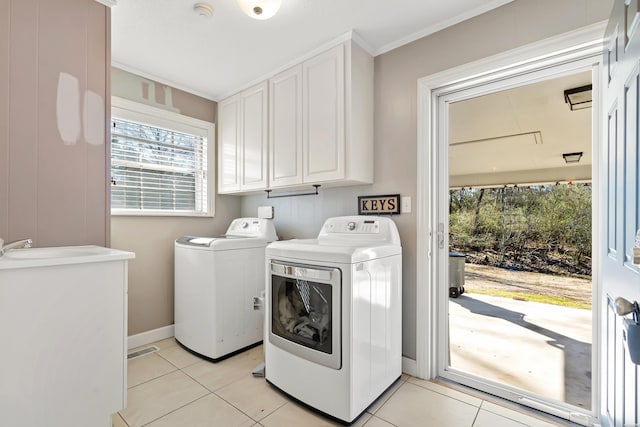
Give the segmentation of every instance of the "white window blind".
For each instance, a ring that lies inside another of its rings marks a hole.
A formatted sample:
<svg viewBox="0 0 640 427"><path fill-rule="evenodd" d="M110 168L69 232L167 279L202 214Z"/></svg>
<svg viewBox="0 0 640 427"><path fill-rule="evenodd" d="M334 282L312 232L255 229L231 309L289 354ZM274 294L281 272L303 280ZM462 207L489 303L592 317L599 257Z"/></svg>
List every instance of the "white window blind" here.
<svg viewBox="0 0 640 427"><path fill-rule="evenodd" d="M210 173L208 135L196 128L192 134L186 126L176 126L181 130L171 130L172 121L167 121L167 126L157 126L164 120L160 117L146 121L144 115L137 115L134 120L126 117L127 112L114 107L111 127L111 175L112 179L111 192L111 201L112 213L119 214L160 215L188 215L199 216L210 215L210 190L215 187L209 180ZM142 121L156 122L149 124Z"/></svg>

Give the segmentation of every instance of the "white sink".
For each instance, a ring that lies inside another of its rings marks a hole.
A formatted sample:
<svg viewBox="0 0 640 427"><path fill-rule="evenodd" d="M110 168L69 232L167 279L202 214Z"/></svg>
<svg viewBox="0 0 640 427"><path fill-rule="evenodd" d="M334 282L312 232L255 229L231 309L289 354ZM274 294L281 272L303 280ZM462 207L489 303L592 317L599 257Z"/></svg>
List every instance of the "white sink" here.
<svg viewBox="0 0 640 427"><path fill-rule="evenodd" d="M32 248L10 250L0 257L0 269L39 267L41 266L84 263L93 262L111 261L133 258L134 254L127 252L96 246L68 246L64 247Z"/></svg>
<svg viewBox="0 0 640 427"><path fill-rule="evenodd" d="M4 256L9 259L32 259L55 258L86 256L101 255L105 254L106 248L89 246L80 246L78 247L62 247L40 248L18 249L12 250L6 253Z"/></svg>

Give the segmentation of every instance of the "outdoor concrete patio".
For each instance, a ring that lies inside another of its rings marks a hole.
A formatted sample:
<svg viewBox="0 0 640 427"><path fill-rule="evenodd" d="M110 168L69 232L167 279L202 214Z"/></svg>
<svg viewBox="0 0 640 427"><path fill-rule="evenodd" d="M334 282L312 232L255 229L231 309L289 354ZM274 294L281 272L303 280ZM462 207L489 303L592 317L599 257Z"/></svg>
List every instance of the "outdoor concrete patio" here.
<svg viewBox="0 0 640 427"><path fill-rule="evenodd" d="M449 308L450 334L450 355L452 367L489 379L524 389L537 394L585 408L591 408L591 311L546 304L475 294L466 293L455 299L450 299Z"/></svg>

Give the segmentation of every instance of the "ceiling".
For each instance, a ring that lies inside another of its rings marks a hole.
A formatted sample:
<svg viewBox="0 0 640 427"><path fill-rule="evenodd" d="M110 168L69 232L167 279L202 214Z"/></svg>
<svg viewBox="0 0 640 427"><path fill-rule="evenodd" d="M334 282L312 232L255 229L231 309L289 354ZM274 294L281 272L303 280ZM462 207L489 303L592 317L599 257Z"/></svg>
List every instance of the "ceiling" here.
<svg viewBox="0 0 640 427"><path fill-rule="evenodd" d="M296 62L310 52L352 31L373 55L378 55L449 26L513 1L507 0L282 0L282 6L273 18L261 21L245 16L234 0L206 0L215 10L211 17L198 16L192 9L197 0L118 0L112 11L112 61L114 66L177 88L217 101L241 90ZM591 109L571 111L564 101L563 90L591 83L591 74L585 73L561 77L455 103L450 105L450 183L452 187L591 180ZM565 164L562 153L584 152L579 164Z"/></svg>
<svg viewBox="0 0 640 427"><path fill-rule="evenodd" d="M561 182L591 180L592 149L591 128L592 108L571 111L564 99L564 90L591 84L591 71L560 77L450 104L449 112L449 161L450 183L452 187ZM564 161L562 153L584 152L579 163L569 164Z"/></svg>
<svg viewBox="0 0 640 427"><path fill-rule="evenodd" d="M212 100L218 101L269 75L286 64L291 64L309 52L353 30L374 56L493 9L514 0L282 0L281 8L273 18L266 20L256 20L244 15L234 0L205 0L215 9L212 17L201 17L192 10L195 3L203 0L118 0L112 11L112 62L114 66Z"/></svg>

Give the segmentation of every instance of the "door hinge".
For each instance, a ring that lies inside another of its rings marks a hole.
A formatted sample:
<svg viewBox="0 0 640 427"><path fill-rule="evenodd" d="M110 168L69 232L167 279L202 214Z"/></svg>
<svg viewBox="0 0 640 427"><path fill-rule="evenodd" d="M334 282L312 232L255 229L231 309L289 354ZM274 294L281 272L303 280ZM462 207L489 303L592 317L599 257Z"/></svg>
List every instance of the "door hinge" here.
<svg viewBox="0 0 640 427"><path fill-rule="evenodd" d="M437 235L438 239L438 245L439 249L444 249L444 224L439 222Z"/></svg>

